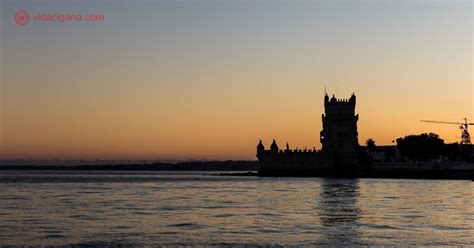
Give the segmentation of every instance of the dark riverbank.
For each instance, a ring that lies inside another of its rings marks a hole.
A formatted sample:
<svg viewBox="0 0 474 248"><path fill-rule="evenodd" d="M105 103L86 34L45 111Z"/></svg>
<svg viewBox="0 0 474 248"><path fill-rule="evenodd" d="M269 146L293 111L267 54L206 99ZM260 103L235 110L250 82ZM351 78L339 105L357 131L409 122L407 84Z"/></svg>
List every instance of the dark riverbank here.
<svg viewBox="0 0 474 248"><path fill-rule="evenodd" d="M60 165L57 164L51 165L46 164L42 165L16 164L11 165L7 164L0 165L0 170L148 170L152 171L156 170L179 171L234 171L254 171L258 170L258 161L235 161L229 160L227 161L195 161L172 163L161 163L139 164L119 164L79 165L66 165L68 164Z"/></svg>

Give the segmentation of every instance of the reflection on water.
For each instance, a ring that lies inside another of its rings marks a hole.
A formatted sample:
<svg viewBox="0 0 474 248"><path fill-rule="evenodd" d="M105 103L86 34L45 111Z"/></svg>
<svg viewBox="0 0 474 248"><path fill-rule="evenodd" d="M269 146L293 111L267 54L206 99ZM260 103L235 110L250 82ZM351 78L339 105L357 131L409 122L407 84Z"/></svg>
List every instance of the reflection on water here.
<svg viewBox="0 0 474 248"><path fill-rule="evenodd" d="M45 172L25 173L1 172L0 177L0 245L66 245L71 244L104 246L111 245L228 245L237 244L260 245L327 245L331 246L350 245L474 245L474 209L472 197L474 184L468 181L349 179L294 178L219 177L201 174L173 173L131 173L126 172L99 174L78 172L66 174Z"/></svg>
<svg viewBox="0 0 474 248"><path fill-rule="evenodd" d="M358 179L349 179L345 180L337 179L322 179L321 184L322 188L321 193L317 200L317 208L319 212L321 223L329 229L335 229L335 232L324 232L324 243L343 245L357 244L358 230L358 226L356 222L359 218L360 214L360 210L356 204L359 195L358 188Z"/></svg>
<svg viewBox="0 0 474 248"><path fill-rule="evenodd" d="M331 179L323 179L322 183L322 191L318 200L319 203L320 217L323 224L328 226L333 225L342 225L354 223L358 218L360 210L357 208L356 203L358 195L358 183L357 179L352 179L343 181Z"/></svg>

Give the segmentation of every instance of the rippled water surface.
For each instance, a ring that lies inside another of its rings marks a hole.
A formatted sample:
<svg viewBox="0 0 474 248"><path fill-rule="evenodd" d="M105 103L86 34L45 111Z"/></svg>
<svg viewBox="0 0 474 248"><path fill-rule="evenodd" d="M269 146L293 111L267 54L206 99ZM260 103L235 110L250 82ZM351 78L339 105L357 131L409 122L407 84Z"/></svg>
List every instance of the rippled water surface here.
<svg viewBox="0 0 474 248"><path fill-rule="evenodd" d="M312 178L272 178L213 176L205 173L141 172L90 172L0 172L0 245L181 245L230 245L237 244L260 245L474 245L474 181L426 180L363 179L355 180Z"/></svg>

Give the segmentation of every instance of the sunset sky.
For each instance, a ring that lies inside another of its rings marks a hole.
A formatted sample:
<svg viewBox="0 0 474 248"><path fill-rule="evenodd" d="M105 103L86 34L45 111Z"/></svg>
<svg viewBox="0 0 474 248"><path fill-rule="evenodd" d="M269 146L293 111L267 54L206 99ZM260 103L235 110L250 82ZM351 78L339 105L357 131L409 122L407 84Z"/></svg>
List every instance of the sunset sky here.
<svg viewBox="0 0 474 248"><path fill-rule="evenodd" d="M474 122L473 105L473 2L468 0L352 1L335 0L317 1L214 0L124 1L28 1L0 0L0 111L0 158L59 159L255 159L255 148L260 138L267 147L274 137L282 148L287 141L291 147L320 148L319 136L323 106L324 89L340 98L349 98L353 91L357 97L356 111L360 116L358 125L360 145L371 136L379 145L392 144L392 140L408 134L436 132L447 142L459 141L460 131L456 125L421 123L421 119L460 121L465 117ZM33 14L54 13L104 14L104 22L33 22ZM30 22L24 26L16 25L14 16L18 10L26 10L30 15Z"/></svg>

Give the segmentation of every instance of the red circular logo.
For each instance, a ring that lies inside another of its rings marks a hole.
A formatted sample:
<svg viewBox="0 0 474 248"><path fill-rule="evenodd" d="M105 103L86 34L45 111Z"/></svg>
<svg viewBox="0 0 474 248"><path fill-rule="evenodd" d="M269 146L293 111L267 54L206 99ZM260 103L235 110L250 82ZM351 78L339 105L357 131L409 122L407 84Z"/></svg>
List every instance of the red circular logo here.
<svg viewBox="0 0 474 248"><path fill-rule="evenodd" d="M16 12L15 16L15 20L18 25L26 25L29 21L30 16L29 15L27 11L24 10L20 10Z"/></svg>

